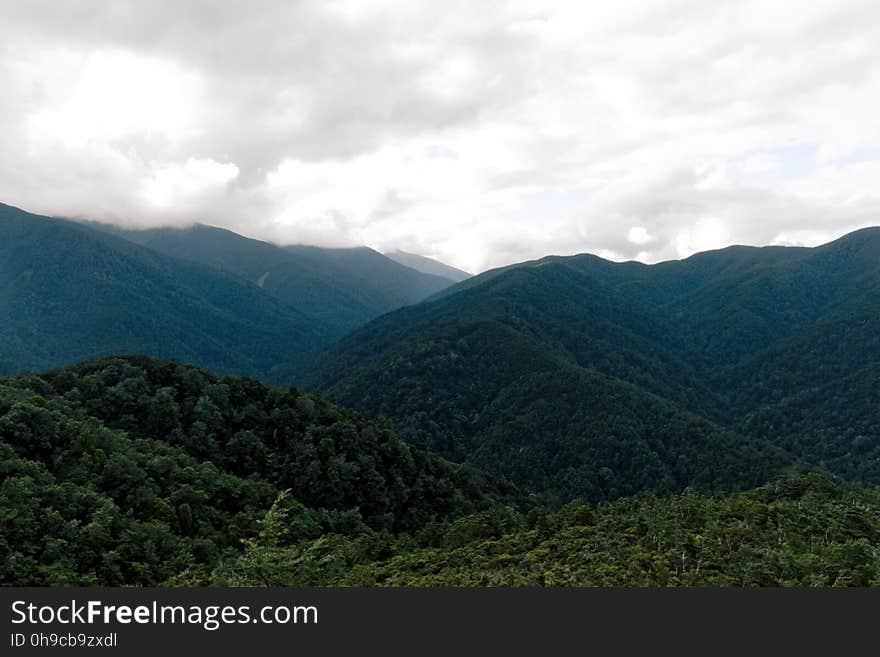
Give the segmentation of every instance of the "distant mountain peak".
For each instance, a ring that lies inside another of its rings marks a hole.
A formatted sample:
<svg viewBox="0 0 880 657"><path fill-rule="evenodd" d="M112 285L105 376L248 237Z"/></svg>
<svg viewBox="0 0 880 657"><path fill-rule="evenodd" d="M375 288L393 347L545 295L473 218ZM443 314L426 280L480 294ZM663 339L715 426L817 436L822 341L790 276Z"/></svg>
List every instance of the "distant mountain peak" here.
<svg viewBox="0 0 880 657"><path fill-rule="evenodd" d="M401 264L426 274L429 274L442 277L457 283L473 276L470 273L456 268L435 259L395 249L384 254L387 257Z"/></svg>
<svg viewBox="0 0 880 657"><path fill-rule="evenodd" d="M819 247L820 248L833 248L843 246L869 247L880 246L880 226L870 226L847 233L839 238Z"/></svg>

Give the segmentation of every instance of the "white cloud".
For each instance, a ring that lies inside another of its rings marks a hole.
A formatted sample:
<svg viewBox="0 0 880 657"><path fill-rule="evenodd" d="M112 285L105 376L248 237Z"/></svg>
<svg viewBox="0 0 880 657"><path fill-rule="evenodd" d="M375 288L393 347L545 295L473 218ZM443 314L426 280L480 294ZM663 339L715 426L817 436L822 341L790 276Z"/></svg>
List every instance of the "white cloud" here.
<svg viewBox="0 0 880 657"><path fill-rule="evenodd" d="M693 226L686 227L678 233L675 239L675 246L678 256L684 258L699 252L721 248L729 244L730 233L723 221L713 216L698 220Z"/></svg>
<svg viewBox="0 0 880 657"><path fill-rule="evenodd" d="M199 209L213 197L223 196L229 184L237 178L239 171L236 165L229 163L219 163L210 159L199 159L189 158L182 164L173 163L161 165L145 183L143 190L143 195L146 202L155 208L167 212L186 212Z"/></svg>
<svg viewBox="0 0 880 657"><path fill-rule="evenodd" d="M876 181L880 168L880 71L880 5L869 1L765 2L624 1L612 3L493 1L483 3L386 0L221 3L181 5L171 0L35 1L0 5L5 42L0 47L0 122L0 200L38 211L146 225L201 220L277 241L369 245L433 254L472 271L551 253L592 252L653 262L735 242L760 244L828 236L880 221Z"/></svg>
<svg viewBox="0 0 880 657"><path fill-rule="evenodd" d="M632 226L627 234L627 239L634 244L641 246L649 243L654 239L644 227L640 226Z"/></svg>
<svg viewBox="0 0 880 657"><path fill-rule="evenodd" d="M781 246L804 246L811 247L826 243L839 236L834 231L811 230L805 231L789 231L780 233L772 240L771 244Z"/></svg>
<svg viewBox="0 0 880 657"><path fill-rule="evenodd" d="M742 162L743 170L748 174L759 174L766 173L778 170L780 166L778 159L771 154L763 153L759 153L748 157Z"/></svg>
<svg viewBox="0 0 880 657"><path fill-rule="evenodd" d="M119 50L98 51L82 55L68 51L55 51L47 54L38 66L39 74L47 70L52 77L47 80L38 77L36 81L45 100L37 110L27 116L29 140L60 144L68 148L86 149L90 143L114 141L134 137L146 140L155 139L178 141L198 134L198 127L195 114L197 79L171 63L152 57L146 57Z"/></svg>

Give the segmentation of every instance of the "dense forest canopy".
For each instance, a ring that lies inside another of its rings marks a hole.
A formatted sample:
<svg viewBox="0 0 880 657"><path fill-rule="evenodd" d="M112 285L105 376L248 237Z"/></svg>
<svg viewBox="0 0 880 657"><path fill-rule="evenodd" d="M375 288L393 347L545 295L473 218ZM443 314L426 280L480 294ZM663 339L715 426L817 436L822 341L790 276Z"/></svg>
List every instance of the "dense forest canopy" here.
<svg viewBox="0 0 880 657"><path fill-rule="evenodd" d="M366 422L356 414L292 389L274 388L250 379L214 376L194 367L140 356L93 361L41 377L20 376L0 380L0 514L0 579L7 584L159 584L189 569L203 573L259 530L259 522L281 491L286 491L285 511L292 516L284 534L290 542L317 538L327 532L345 535L413 531L432 522L503 505L521 506L528 500L517 489L469 467L451 464L419 447L400 442L387 422Z"/></svg>
<svg viewBox="0 0 880 657"><path fill-rule="evenodd" d="M43 218L0 204L0 350L0 360L11 364L10 372L41 371L96 356L133 352L197 362L211 369L254 375L267 372L280 360L298 360L326 343L326 328L278 302L251 283L217 269L172 258L116 237L67 221Z"/></svg>
<svg viewBox="0 0 880 657"><path fill-rule="evenodd" d="M781 479L746 493L706 496L691 491L660 496L645 494L595 506L579 499L551 512L538 508L525 515L508 512L485 512L430 526L418 534L384 542L377 551L375 536L353 538L336 535L287 547L272 540L271 526L283 525L283 516L269 514L262 535L247 545L244 553L215 572L212 582L232 585L484 586L880 586L880 491L842 487L816 474Z"/></svg>
<svg viewBox="0 0 880 657"><path fill-rule="evenodd" d="M452 459L469 461L533 488L601 500L646 489L754 485L767 478L769 470L797 462L859 482L880 484L880 229L864 229L819 248L733 247L661 264L613 263L594 256L552 257L499 269L467 280L424 302L378 318L317 357L299 379L304 385L369 415L387 414L405 439L425 444Z"/></svg>
<svg viewBox="0 0 880 657"><path fill-rule="evenodd" d="M315 247L280 247L203 225L183 230L126 231L100 224L85 224L34 215L0 203L0 361L0 375L27 371L38 372L102 355L141 353L193 362L217 372L247 375L289 384L289 372L299 369L307 358L352 329L385 312L419 301L451 284L450 280L411 269L369 249L322 249Z"/></svg>
<svg viewBox="0 0 880 657"><path fill-rule="evenodd" d="M0 582L10 585L676 585L864 585L880 583L880 492L837 484L820 475L790 475L746 493L705 495L694 490L658 496L652 493L597 504L581 499L558 506L467 466L456 465L398 439L386 421L366 422L357 414L290 388L275 388L250 379L214 376L196 367L142 357L100 359L40 376L20 376L0 380Z"/></svg>
<svg viewBox="0 0 880 657"><path fill-rule="evenodd" d="M146 230L121 230L109 225L91 224L97 228L110 232L171 257L212 266L241 277L255 284L288 307L320 321L327 329L331 338L337 338L381 314L419 301L450 286L454 281L441 275L426 274L366 247L350 248L325 248L297 245L283 247L245 237L221 228L199 225L185 229L161 228Z"/></svg>

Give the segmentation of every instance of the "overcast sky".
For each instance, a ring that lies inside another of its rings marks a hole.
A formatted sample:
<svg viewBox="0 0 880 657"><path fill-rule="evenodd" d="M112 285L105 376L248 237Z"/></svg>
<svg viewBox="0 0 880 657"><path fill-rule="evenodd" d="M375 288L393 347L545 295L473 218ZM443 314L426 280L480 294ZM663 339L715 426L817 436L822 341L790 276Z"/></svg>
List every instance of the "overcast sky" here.
<svg viewBox="0 0 880 657"><path fill-rule="evenodd" d="M277 242L402 248L473 271L552 253L590 252L616 259L664 260L730 244L816 244L880 220L880 3L835 1L502 2L387 0L250 0L246 2L0 0L0 200L39 213L80 217L140 226L201 221Z"/></svg>

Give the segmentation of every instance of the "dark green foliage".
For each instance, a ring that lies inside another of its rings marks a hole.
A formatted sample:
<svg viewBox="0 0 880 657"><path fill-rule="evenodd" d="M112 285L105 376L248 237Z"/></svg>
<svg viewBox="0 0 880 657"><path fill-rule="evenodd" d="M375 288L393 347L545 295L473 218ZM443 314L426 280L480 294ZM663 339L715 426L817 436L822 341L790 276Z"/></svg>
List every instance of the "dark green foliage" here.
<svg viewBox="0 0 880 657"><path fill-rule="evenodd" d="M0 583L42 585L512 585L734 585L880 585L880 491L849 488L818 475L788 476L746 493L706 496L693 490L660 497L647 493L595 505L582 499L551 507L475 470L450 463L397 439L386 422L365 422L358 415L292 389L274 388L249 379L214 376L194 367L139 356L95 360L45 375L0 378ZM698 462L705 448L685 425L669 429L683 444L696 440ZM711 480L732 466L714 462L706 466L707 488L731 483ZM718 458L735 447L726 444Z"/></svg>
<svg viewBox="0 0 880 657"><path fill-rule="evenodd" d="M450 286L453 282L445 277L424 273L396 262L376 251L367 247L345 248L322 248L304 245L287 245L284 250L305 262L309 262L320 271L332 273L340 286L344 285L369 302L372 317L402 306L415 303Z"/></svg>
<svg viewBox="0 0 880 657"><path fill-rule="evenodd" d="M285 306L248 281L202 265L176 260L120 239L70 222L35 216L0 204L0 360L7 371L41 370L100 355L129 352L144 353L190 361L221 371L255 375L268 372L278 361L298 360L327 342L325 327Z"/></svg>
<svg viewBox="0 0 880 657"><path fill-rule="evenodd" d="M450 280L417 272L369 249L282 248L212 227L127 231L100 224L84 224L37 216L0 203L0 345L0 375L24 371L38 371L97 356L118 353L141 353L193 362L216 371L256 376L273 381L289 381L305 358L352 329L385 312L416 302L452 284Z"/></svg>
<svg viewBox="0 0 880 657"><path fill-rule="evenodd" d="M450 458L469 461L535 488L600 500L644 490L674 490L689 485L705 490L754 486L788 463L802 462L856 481L880 484L880 403L880 229L866 229L815 249L733 247L659 265L609 262L593 256L553 257L496 270L464 281L426 302L377 319L317 357L303 383L368 414L383 413L392 418L405 439L424 443Z"/></svg>
<svg viewBox="0 0 880 657"><path fill-rule="evenodd" d="M768 444L731 433L681 408L691 398L697 408L712 405L704 392L687 390L694 376L693 368L639 334L655 331L608 295L570 293L572 272L551 264L538 272L514 270L453 296L388 315L355 334L317 362L316 381L331 396L369 412L389 414L406 439L424 443L448 457L467 460L539 490L550 490L566 497L581 495L594 499L607 499L647 489L672 490L691 485L706 490L753 486L765 481L793 460Z"/></svg>
<svg viewBox="0 0 880 657"><path fill-rule="evenodd" d="M256 284L287 306L326 326L330 336L337 338L381 314L419 301L451 285L452 281L444 277L425 274L400 264L367 247L331 249L308 246L281 247L248 238L220 228L198 225L188 229L156 229L141 231L123 231L107 226L96 225L149 248L173 257L198 262L232 273Z"/></svg>
<svg viewBox="0 0 880 657"><path fill-rule="evenodd" d="M748 416L743 423L743 431L769 439L811 462L816 463L850 480L861 483L875 483L880 481L880 383L880 363L874 363L858 369L851 376L832 379L824 385L812 386L775 404L765 406Z"/></svg>
<svg viewBox="0 0 880 657"><path fill-rule="evenodd" d="M215 572L217 584L449 586L879 586L880 578L880 491L846 488L816 475L782 479L746 493L707 497L691 491L659 497L649 494L594 506L577 500L555 511L538 508L524 517L511 511L486 512L427 527L421 533L396 539L372 533L353 538L334 535L288 547L273 545L262 537L248 546L245 553Z"/></svg>
<svg viewBox="0 0 880 657"><path fill-rule="evenodd" d="M472 469L454 465L397 439L387 422L365 422L357 415L291 389L274 388L250 379L214 376L191 366L137 356L93 361L41 377L14 377L0 380L0 581L7 584L158 584L174 578L204 578L224 555L239 551L243 540L255 537L261 520L280 490L288 490L283 512L290 515L282 536L285 545L330 533L353 536L366 532L410 532L426 524L521 499L516 491Z"/></svg>

